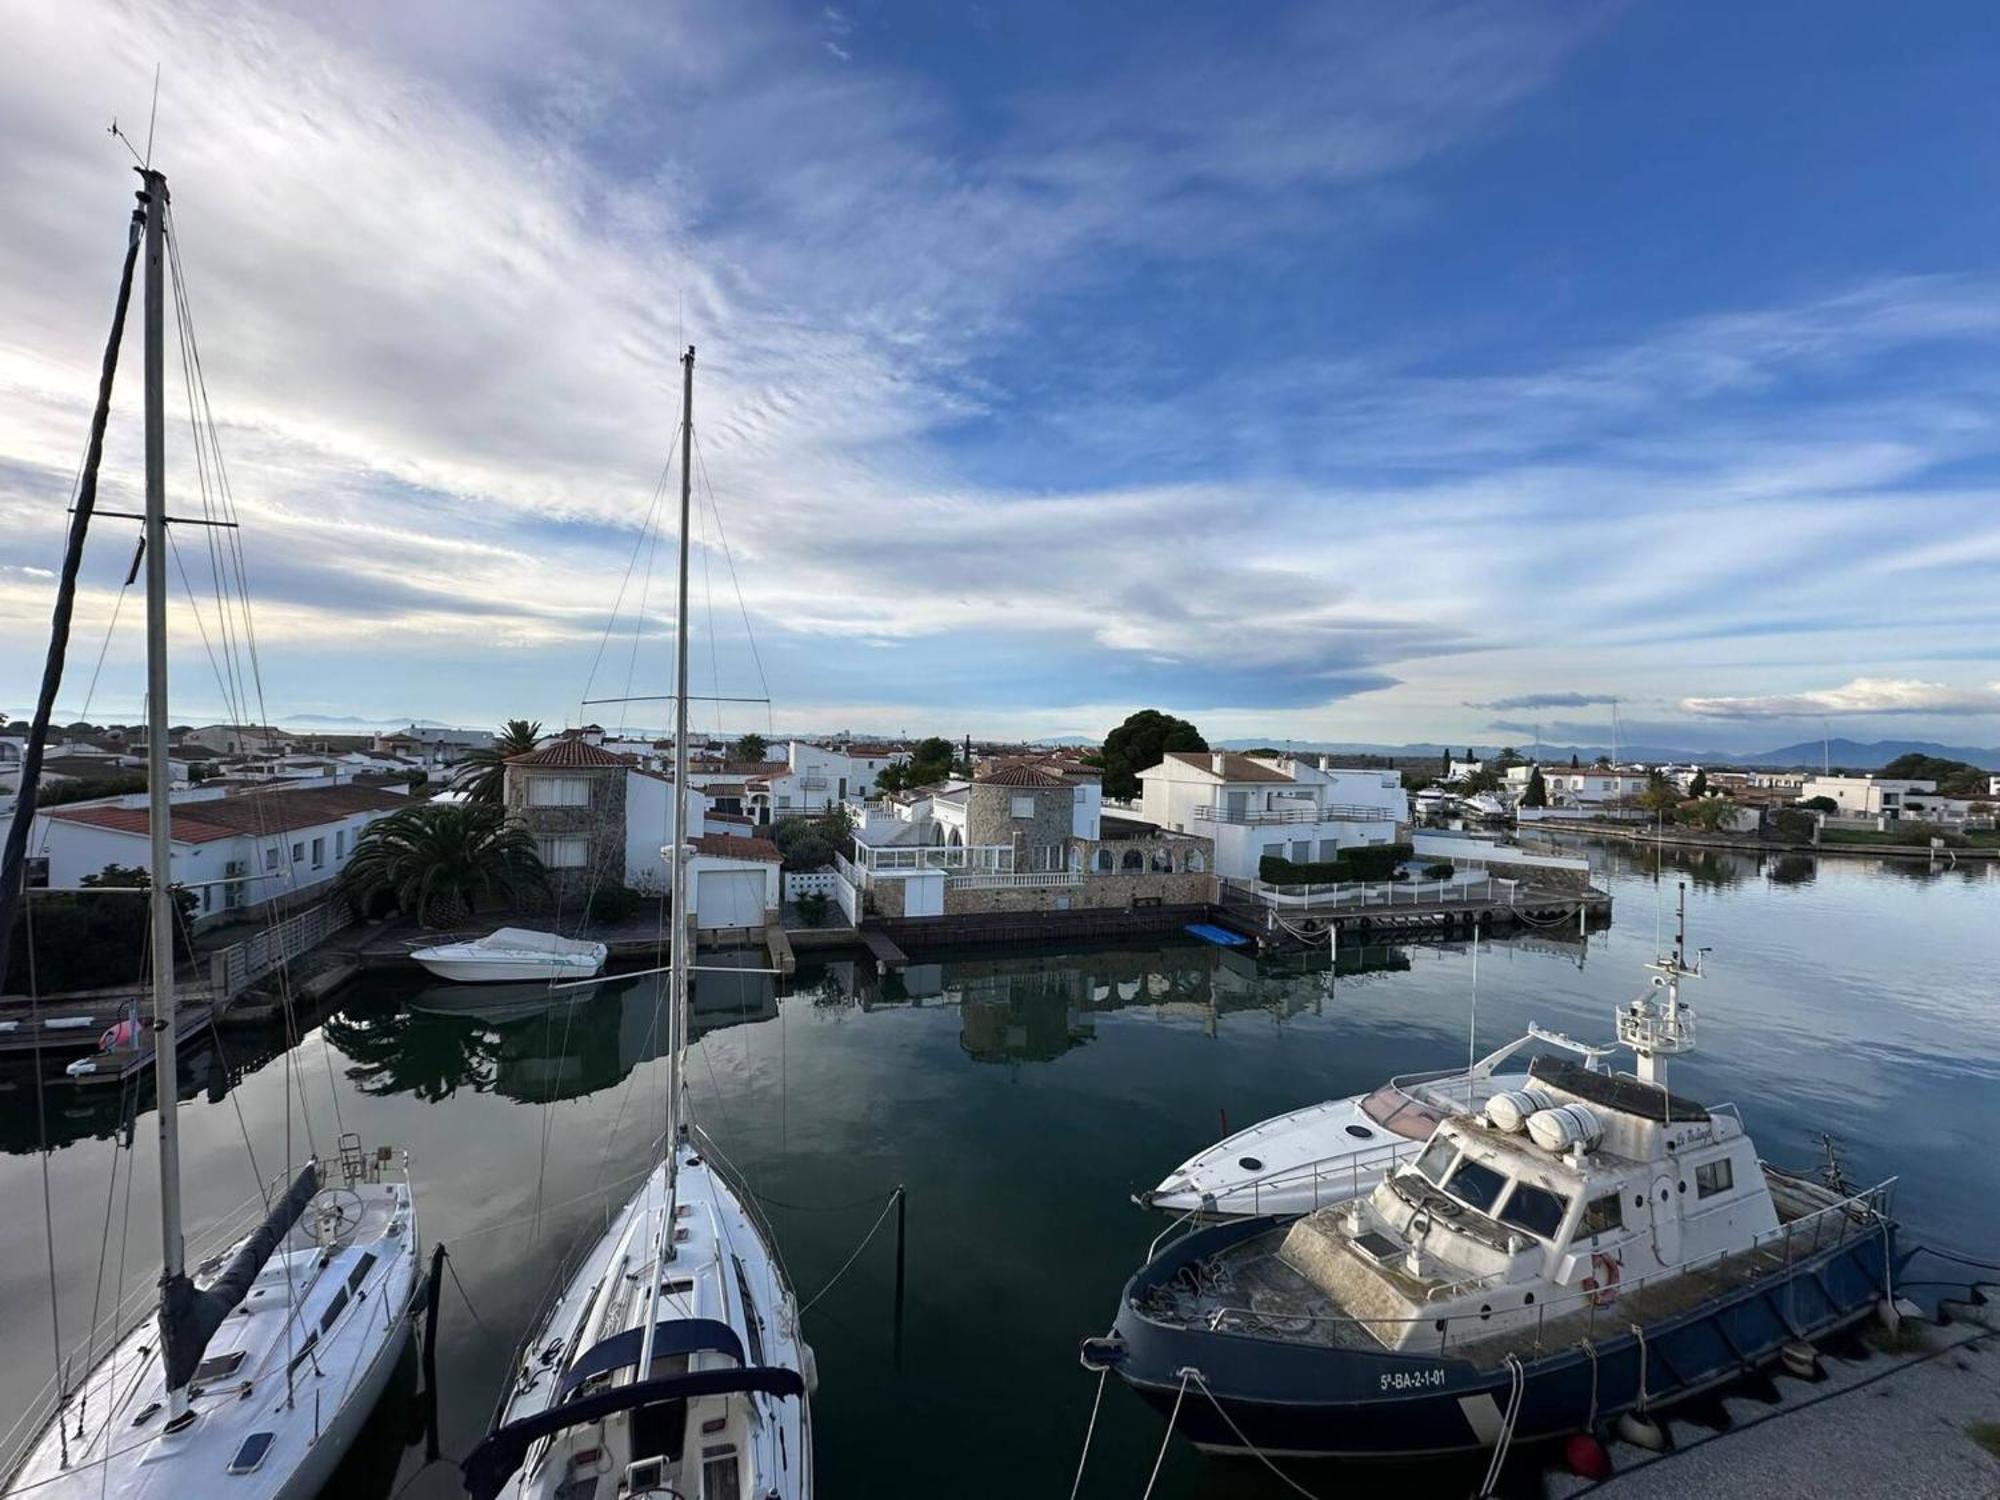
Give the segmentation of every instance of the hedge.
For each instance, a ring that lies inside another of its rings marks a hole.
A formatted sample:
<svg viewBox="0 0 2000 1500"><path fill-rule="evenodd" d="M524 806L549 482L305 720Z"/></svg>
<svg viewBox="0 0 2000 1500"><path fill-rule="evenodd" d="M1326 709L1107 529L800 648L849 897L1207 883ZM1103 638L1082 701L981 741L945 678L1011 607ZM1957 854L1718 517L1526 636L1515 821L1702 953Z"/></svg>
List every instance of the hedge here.
<svg viewBox="0 0 2000 1500"><path fill-rule="evenodd" d="M1329 884L1387 880L1402 862L1412 856L1414 847L1406 842L1382 845L1360 846L1342 850L1336 860L1317 862L1295 862L1276 856L1265 855L1259 862L1259 879L1274 885Z"/></svg>

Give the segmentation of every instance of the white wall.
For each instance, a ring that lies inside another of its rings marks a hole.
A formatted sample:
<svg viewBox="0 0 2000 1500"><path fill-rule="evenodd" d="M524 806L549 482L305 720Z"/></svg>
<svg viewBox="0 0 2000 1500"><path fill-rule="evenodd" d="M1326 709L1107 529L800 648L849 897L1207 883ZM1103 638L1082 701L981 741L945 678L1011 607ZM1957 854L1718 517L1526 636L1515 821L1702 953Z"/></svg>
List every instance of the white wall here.
<svg viewBox="0 0 2000 1500"><path fill-rule="evenodd" d="M662 848L674 842L672 829L674 789L671 783L635 770L626 772L625 849L626 885L651 894L665 893L671 883L671 872ZM690 838L707 833L706 817L709 801L691 781L687 797Z"/></svg>

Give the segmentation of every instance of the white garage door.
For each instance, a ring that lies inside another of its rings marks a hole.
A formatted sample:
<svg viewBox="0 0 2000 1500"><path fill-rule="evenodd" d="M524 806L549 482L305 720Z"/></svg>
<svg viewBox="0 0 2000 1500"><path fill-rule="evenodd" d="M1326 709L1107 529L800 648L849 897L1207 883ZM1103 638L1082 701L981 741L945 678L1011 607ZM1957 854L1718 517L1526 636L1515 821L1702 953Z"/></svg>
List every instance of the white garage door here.
<svg viewBox="0 0 2000 1500"><path fill-rule="evenodd" d="M765 920L764 898L765 878L762 870L709 870L700 872L696 903L697 925L703 929L762 927Z"/></svg>

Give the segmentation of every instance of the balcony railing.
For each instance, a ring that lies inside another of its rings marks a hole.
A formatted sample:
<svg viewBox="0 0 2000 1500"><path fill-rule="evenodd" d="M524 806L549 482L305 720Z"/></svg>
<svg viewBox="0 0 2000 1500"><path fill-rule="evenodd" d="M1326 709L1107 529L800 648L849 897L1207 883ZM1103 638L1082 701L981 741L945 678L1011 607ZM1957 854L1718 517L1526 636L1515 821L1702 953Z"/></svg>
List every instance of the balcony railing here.
<svg viewBox="0 0 2000 1500"><path fill-rule="evenodd" d="M1014 851L1012 845L966 846L872 846L857 843L855 863L871 873L927 870L1008 872L1012 871Z"/></svg>
<svg viewBox="0 0 2000 1500"><path fill-rule="evenodd" d="M1196 806L1193 820L1200 822L1235 825L1315 824L1330 822L1395 822L1396 813L1384 807L1350 804L1329 804L1321 806L1293 806L1261 809L1208 805Z"/></svg>
<svg viewBox="0 0 2000 1500"><path fill-rule="evenodd" d="M1079 871L972 872L948 874L945 882L948 889L1072 887L1082 884L1083 877Z"/></svg>

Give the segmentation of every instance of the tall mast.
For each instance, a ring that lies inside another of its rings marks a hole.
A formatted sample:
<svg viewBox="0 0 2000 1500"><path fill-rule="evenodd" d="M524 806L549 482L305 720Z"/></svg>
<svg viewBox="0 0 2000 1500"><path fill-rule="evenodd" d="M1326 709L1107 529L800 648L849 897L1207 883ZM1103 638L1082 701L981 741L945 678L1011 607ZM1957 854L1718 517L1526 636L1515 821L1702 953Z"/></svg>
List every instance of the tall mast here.
<svg viewBox="0 0 2000 1500"><path fill-rule="evenodd" d="M144 523L147 647L147 758L153 1017L161 1190L162 1286L184 1274L184 1246L180 1190L174 952L175 909L171 890L171 836L168 752L167 560L165 485L163 357L164 300L163 221L168 195L163 174L142 168L145 201L143 399L145 471ZM169 1391L174 1416L186 1410L186 1389Z"/></svg>
<svg viewBox="0 0 2000 1500"><path fill-rule="evenodd" d="M684 377L681 458L682 479L678 555L673 829L674 855L671 869L670 896L674 927L669 969L670 1049L667 1143L669 1183L677 1173L676 1152L682 1125L682 1064L687 1022L691 922L687 902L687 864L691 849L686 832L688 771L689 583L693 385L695 349L690 345L682 358Z"/></svg>

